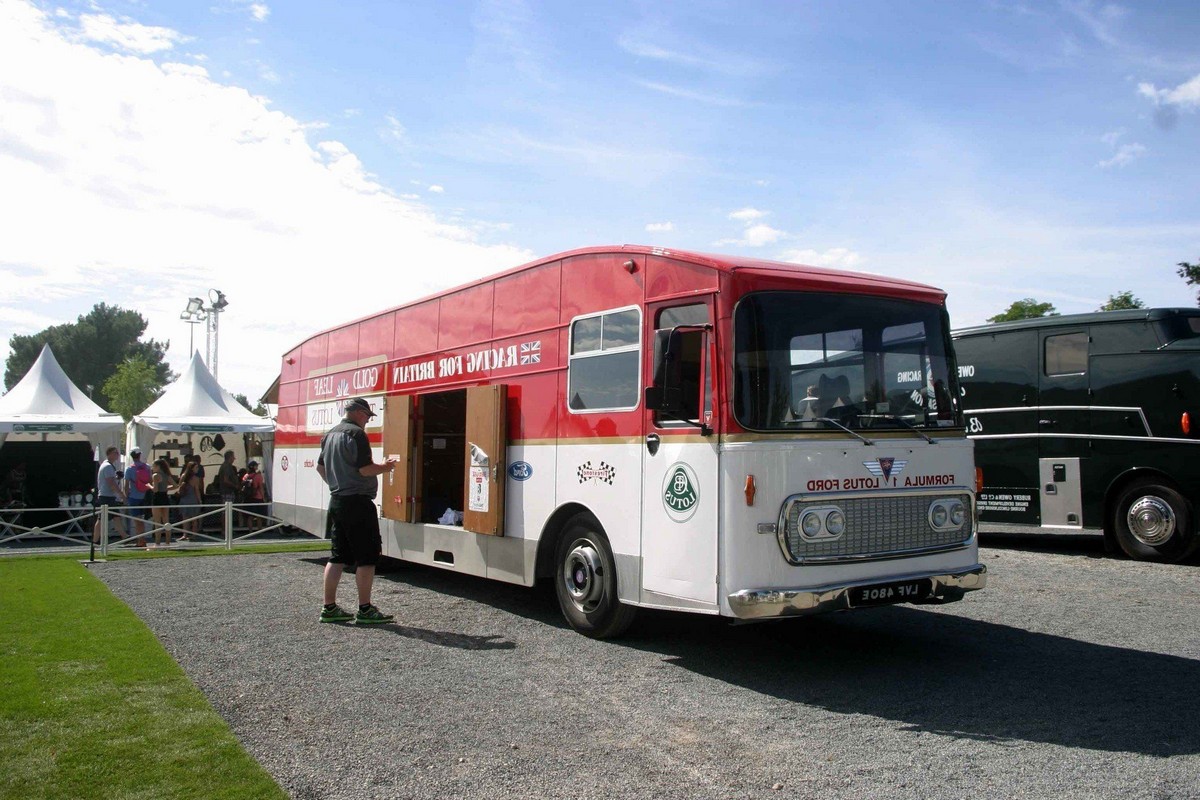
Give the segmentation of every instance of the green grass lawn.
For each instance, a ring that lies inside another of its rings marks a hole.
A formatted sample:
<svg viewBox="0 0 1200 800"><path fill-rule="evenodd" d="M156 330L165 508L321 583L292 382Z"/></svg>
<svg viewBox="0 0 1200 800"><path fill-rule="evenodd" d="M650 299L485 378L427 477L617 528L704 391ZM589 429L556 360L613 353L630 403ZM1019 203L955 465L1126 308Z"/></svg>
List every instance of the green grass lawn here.
<svg viewBox="0 0 1200 800"><path fill-rule="evenodd" d="M0 559L0 798L54 798L286 798L276 783L243 749L227 725L133 612L72 557Z"/></svg>

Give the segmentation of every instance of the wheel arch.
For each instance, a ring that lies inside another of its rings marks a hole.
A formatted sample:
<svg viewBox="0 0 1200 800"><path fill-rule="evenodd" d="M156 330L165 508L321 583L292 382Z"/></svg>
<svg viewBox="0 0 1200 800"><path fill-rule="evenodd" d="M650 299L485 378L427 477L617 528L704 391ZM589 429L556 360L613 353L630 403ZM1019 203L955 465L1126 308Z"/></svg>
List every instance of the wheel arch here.
<svg viewBox="0 0 1200 800"><path fill-rule="evenodd" d="M535 561L534 580L553 577L555 569L555 553L558 541L564 529L566 522L580 513L588 514L599 530L603 533L603 528L593 512L585 505L574 502L568 502L559 507L552 513L543 526L539 536Z"/></svg>

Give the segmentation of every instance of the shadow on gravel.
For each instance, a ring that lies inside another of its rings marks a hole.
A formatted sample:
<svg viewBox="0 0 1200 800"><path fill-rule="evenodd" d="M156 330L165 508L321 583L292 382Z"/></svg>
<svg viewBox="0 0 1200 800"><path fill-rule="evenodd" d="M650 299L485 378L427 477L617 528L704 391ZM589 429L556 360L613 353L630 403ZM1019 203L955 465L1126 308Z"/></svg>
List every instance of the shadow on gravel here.
<svg viewBox="0 0 1200 800"><path fill-rule="evenodd" d="M392 623L370 626L353 626L364 630L385 632L423 641L431 644L467 650L511 650L516 648L516 644L498 635L474 636L449 632L435 631Z"/></svg>
<svg viewBox="0 0 1200 800"><path fill-rule="evenodd" d="M896 721L913 730L1001 744L1028 741L1095 750L1165 757L1200 753L1200 726L1195 725L1196 687L1200 685L1200 661L1080 641L913 607L899 606L737 627L717 618L642 609L626 637L608 644L658 654L665 663L754 692L843 714L865 714ZM552 588L529 589L417 565L388 561L378 574L381 578L477 602L559 629L559 636L575 636L560 615Z"/></svg>
<svg viewBox="0 0 1200 800"><path fill-rule="evenodd" d="M759 693L844 714L867 714L903 723L912 730L999 743L1025 741L1104 751L1136 753L1162 757L1200 753L1200 728L1194 724L1200 661L1102 645L907 607L891 607L828 617L741 627L723 626L717 620L658 614L645 616L624 645L664 655L667 663Z"/></svg>

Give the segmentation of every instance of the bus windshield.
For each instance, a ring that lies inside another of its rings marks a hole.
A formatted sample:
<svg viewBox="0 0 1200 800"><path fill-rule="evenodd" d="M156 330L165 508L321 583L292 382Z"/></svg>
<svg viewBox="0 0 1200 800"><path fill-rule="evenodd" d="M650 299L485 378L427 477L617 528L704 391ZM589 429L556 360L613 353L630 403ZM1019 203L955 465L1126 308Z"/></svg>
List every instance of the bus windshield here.
<svg viewBox="0 0 1200 800"><path fill-rule="evenodd" d="M957 375L953 373L947 318L941 306L872 296L791 292L764 292L747 295L737 305L734 322L734 414L741 426L753 430L829 430L833 421L850 429L929 428L962 425Z"/></svg>

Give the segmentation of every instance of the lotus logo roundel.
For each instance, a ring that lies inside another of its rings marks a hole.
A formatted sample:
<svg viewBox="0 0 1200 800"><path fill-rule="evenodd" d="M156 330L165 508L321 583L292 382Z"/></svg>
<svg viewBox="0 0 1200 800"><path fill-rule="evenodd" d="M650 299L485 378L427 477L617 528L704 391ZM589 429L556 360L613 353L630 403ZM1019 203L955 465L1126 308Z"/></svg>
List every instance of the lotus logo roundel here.
<svg viewBox="0 0 1200 800"><path fill-rule="evenodd" d="M695 473L689 465L678 461L667 470L663 483L662 498L667 515L675 522L685 522L695 514L699 499L699 483Z"/></svg>

